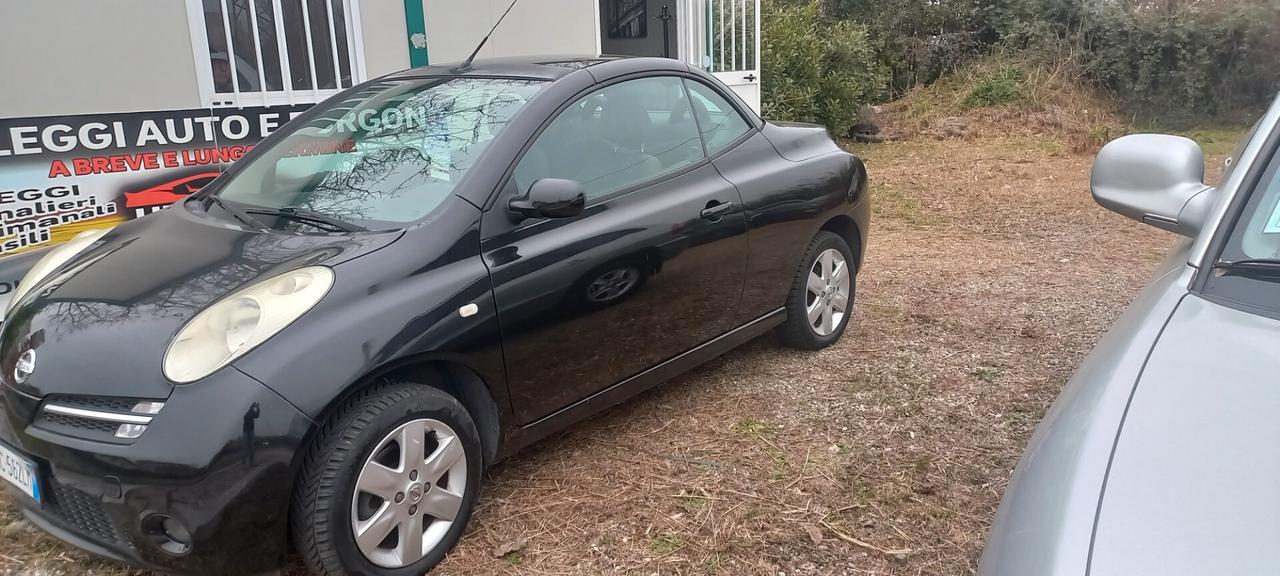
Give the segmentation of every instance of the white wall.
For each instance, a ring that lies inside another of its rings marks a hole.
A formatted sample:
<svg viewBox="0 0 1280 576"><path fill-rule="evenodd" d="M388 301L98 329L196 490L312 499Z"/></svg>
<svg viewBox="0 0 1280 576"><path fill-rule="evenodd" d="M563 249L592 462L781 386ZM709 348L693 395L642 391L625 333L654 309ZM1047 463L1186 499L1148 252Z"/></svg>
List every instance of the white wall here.
<svg viewBox="0 0 1280 576"><path fill-rule="evenodd" d="M520 0L477 58L517 55L569 54L592 55L597 53L598 28L596 20L597 0ZM424 0L429 59L432 65L458 61L466 58L510 4L510 0Z"/></svg>
<svg viewBox="0 0 1280 576"><path fill-rule="evenodd" d="M181 0L0 0L0 118L99 112L118 112L199 107L200 103L185 7Z"/></svg>
<svg viewBox="0 0 1280 576"><path fill-rule="evenodd" d="M185 3L181 0L0 0L0 118L200 108L201 104ZM598 52L597 0L521 0L481 53L480 57L557 54L594 54ZM459 61L467 56L509 4L509 0L423 0L431 64ZM367 77L372 78L409 67L409 57L403 0L359 0Z"/></svg>
<svg viewBox="0 0 1280 576"><path fill-rule="evenodd" d="M360 12L367 77L371 79L409 67L409 55L404 6L403 0L360 0Z"/></svg>

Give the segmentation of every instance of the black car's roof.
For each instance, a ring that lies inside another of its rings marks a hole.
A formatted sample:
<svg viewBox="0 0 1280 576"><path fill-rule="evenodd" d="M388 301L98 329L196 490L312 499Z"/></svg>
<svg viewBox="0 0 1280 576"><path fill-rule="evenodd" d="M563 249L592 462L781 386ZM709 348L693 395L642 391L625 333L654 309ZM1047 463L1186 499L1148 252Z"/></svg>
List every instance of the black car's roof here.
<svg viewBox="0 0 1280 576"><path fill-rule="evenodd" d="M656 58L637 58L613 55L543 55L479 59L464 70L458 70L459 62L454 62L408 69L388 75L387 78L410 78L428 76L486 76L534 78L553 81L563 77L577 70L600 66L608 68L610 63L621 64L625 61L643 60L652 64L654 69L670 69L674 70L687 69L683 63L675 60Z"/></svg>
<svg viewBox="0 0 1280 576"><path fill-rule="evenodd" d="M403 70L381 78L393 80L426 80L432 78L463 78L467 77L531 79L548 82L502 129L503 134L486 147L455 189L459 197L475 206L487 209L494 193L505 179L513 161L521 155L525 145L538 134L548 119L584 91L618 78L647 73L701 75L709 85L718 86L723 96L733 102L741 111L750 111L745 103L707 73L678 60L666 58L589 55L585 56L541 56L477 60L464 70L458 70L459 63L449 63ZM744 112L758 128L762 123L753 113Z"/></svg>

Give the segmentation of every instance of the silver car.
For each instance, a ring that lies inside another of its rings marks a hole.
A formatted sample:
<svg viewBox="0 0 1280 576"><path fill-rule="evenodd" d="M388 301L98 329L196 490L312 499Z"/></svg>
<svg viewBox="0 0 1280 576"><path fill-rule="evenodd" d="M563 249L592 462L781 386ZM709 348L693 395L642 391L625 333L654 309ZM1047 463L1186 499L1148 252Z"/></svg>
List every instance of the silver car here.
<svg viewBox="0 0 1280 576"><path fill-rule="evenodd" d="M1015 471L989 536L979 572L983 576L1178 576L1280 574L1280 153L1280 103L1278 99L1231 160L1219 188L1204 185L1204 157L1196 143L1175 136L1132 135L1107 144L1096 159L1092 179L1093 196L1103 207L1182 236L1149 285L1092 352L1044 418Z"/></svg>

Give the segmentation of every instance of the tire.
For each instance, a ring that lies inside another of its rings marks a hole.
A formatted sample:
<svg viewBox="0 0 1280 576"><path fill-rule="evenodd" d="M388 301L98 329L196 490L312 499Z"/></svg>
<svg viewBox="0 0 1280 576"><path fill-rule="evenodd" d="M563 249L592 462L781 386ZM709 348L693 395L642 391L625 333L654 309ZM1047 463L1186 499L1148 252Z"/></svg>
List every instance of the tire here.
<svg viewBox="0 0 1280 576"><path fill-rule="evenodd" d="M821 231L811 241L806 249L788 295L785 306L787 319L777 328L777 333L787 346L804 350L818 350L829 346L839 340L851 318L856 292L856 261L847 242L837 234L827 231ZM832 282L828 282L820 273L819 265L829 265L826 261L818 262L824 255L830 255L832 264L843 260L847 285L840 284L838 266ZM821 314L827 302L832 302L831 318L828 326L825 314ZM819 316L817 321L812 321L809 313L816 301L819 306ZM810 285L810 275L815 275L822 284ZM836 312L842 300L844 304L843 310Z"/></svg>
<svg viewBox="0 0 1280 576"><path fill-rule="evenodd" d="M482 468L482 451L474 422L461 403L440 390L416 383L388 382L358 392L331 415L317 433L304 460L292 500L290 522L293 543L311 573L317 576L420 576L439 563L460 539L475 505ZM421 557L414 560L412 532L408 527L422 528ZM376 531L392 522L398 522L380 543L370 544ZM365 549L357 540L353 515L366 528ZM403 464L414 461L413 449L424 455L423 465L414 470ZM424 444L404 450L420 437ZM457 505L452 520L444 520ZM375 496L374 492L386 494L386 499Z"/></svg>

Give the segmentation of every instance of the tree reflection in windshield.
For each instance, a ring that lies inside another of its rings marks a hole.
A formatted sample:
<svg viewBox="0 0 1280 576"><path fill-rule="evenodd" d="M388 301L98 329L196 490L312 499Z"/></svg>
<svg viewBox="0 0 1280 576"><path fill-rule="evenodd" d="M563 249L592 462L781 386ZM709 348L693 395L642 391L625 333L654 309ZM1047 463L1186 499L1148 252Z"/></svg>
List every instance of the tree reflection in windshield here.
<svg viewBox="0 0 1280 576"><path fill-rule="evenodd" d="M218 193L222 198L265 208L297 207L372 228L387 227L421 218L442 203L452 192L479 155L523 105L546 84L537 80L482 78L433 78L383 81L369 85L343 100L327 105L327 111L289 133L236 174Z"/></svg>

